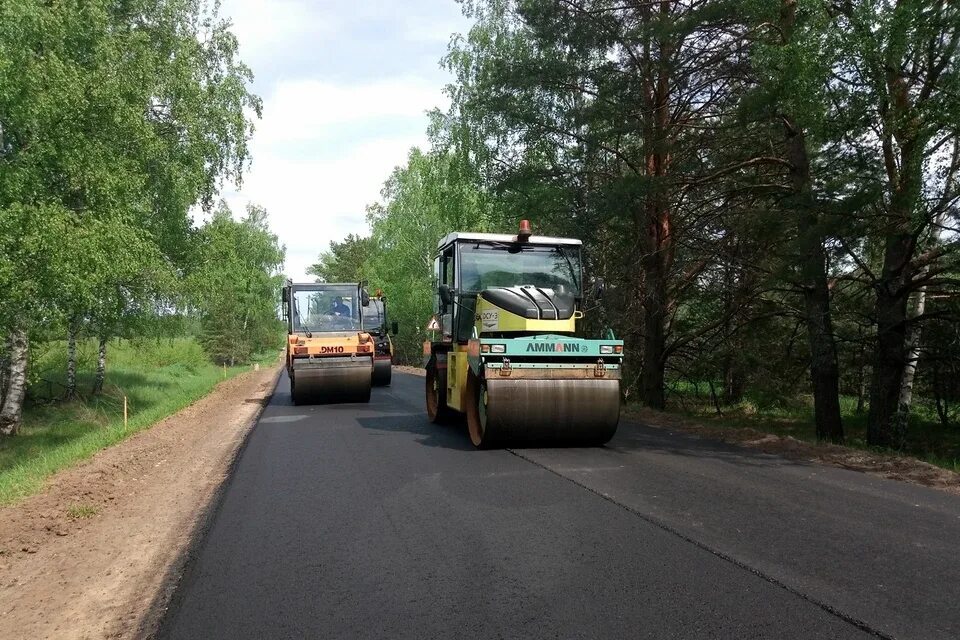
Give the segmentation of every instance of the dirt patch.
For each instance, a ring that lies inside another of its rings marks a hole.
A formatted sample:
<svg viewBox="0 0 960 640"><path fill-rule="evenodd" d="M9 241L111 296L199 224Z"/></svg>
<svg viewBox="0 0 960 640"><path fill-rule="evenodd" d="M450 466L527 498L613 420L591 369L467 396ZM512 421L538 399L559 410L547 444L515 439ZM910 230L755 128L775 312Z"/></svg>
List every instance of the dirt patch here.
<svg viewBox="0 0 960 640"><path fill-rule="evenodd" d="M690 418L644 408L630 408L624 413L626 417L650 426L679 431L754 449L792 459L822 463L939 489L955 494L960 495L960 474L911 457L878 453L831 444L816 444L802 441L792 437L769 434L750 428L733 428L707 425Z"/></svg>
<svg viewBox="0 0 960 640"><path fill-rule="evenodd" d="M393 365L393 369L400 372L415 375L421 376L425 376L425 369L422 367L416 367L405 365Z"/></svg>
<svg viewBox="0 0 960 640"><path fill-rule="evenodd" d="M232 461L276 383L279 367L246 373L222 383L210 395L144 431L51 478L42 492L15 505L0 508L0 638L140 638L150 635L162 611L154 605L167 602L191 540L228 473Z"/></svg>

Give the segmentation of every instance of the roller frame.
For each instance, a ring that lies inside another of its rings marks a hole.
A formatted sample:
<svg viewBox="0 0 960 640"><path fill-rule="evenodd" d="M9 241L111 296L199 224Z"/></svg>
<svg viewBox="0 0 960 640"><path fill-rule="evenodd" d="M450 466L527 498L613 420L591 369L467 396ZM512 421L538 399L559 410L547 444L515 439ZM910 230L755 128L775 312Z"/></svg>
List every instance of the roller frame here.
<svg viewBox="0 0 960 640"><path fill-rule="evenodd" d="M291 395L295 404L354 402L369 402L371 390L373 369L370 357L354 358L327 357L310 359L294 358L290 373Z"/></svg>
<svg viewBox="0 0 960 640"><path fill-rule="evenodd" d="M467 406L468 427L473 444L481 448L508 446L566 445L599 446L609 441L616 432L620 411L620 379L611 372L600 377L582 367L578 369L528 369L516 377L500 377L494 369L483 370L480 376L470 370Z"/></svg>

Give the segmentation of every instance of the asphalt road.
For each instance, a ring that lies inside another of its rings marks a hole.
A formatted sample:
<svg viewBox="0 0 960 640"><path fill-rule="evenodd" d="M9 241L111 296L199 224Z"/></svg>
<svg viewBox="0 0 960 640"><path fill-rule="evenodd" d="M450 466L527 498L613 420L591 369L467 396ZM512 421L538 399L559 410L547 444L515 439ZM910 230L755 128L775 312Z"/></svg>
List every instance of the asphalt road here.
<svg viewBox="0 0 960 640"><path fill-rule="evenodd" d="M423 415L422 378L395 373L392 388L375 390L370 404L293 407L285 377L251 436L210 529L187 570L160 635L165 638L849 638L871 637L960 638L960 497L845 470L788 461L666 431L623 422L611 446L599 449L472 450L464 427L431 425Z"/></svg>

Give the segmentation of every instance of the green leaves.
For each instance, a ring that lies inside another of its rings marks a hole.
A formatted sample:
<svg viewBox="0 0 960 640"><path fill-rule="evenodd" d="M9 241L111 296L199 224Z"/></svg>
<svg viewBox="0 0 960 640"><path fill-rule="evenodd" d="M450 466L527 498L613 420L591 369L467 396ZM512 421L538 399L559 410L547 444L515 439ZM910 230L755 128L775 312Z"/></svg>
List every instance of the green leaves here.
<svg viewBox="0 0 960 640"><path fill-rule="evenodd" d="M11 249L0 256L0 308L0 326L10 315L9 308L32 309L47 316L98 313L117 306L106 301L119 295L132 305L137 291L157 296L170 295L175 264L189 257L191 241L189 209L198 203L209 206L223 179L238 180L247 160L247 141L253 129L246 112L259 115L260 101L247 90L252 74L236 57L237 43L224 21L195 0L135 0L118 4L108 0L76 0L53 3L27 0L0 4L0 192L0 232Z"/></svg>
<svg viewBox="0 0 960 640"><path fill-rule="evenodd" d="M319 256L319 261L308 268L307 273L316 276L318 281L330 283L345 282L359 282L367 279L367 262L374 247L371 239L353 234L349 234L342 242L330 241L330 248Z"/></svg>
<svg viewBox="0 0 960 640"><path fill-rule="evenodd" d="M228 206L223 201L211 218L199 231L196 269L186 279L186 296L200 311L202 331L201 342L209 355L218 363L233 364L248 361L251 356L264 349L275 346L281 329L276 315L283 279L281 272L285 250L268 227L266 210L251 204L241 222L235 221Z"/></svg>
<svg viewBox="0 0 960 640"><path fill-rule="evenodd" d="M70 317L104 338L119 331L145 309L169 309L193 253L192 207L210 208L224 179L238 182L248 160L247 141L252 132L251 116L259 116L260 100L248 91L252 73L237 59L237 41L211 4L198 0L77 0L0 2L0 337L41 327L52 332Z"/></svg>

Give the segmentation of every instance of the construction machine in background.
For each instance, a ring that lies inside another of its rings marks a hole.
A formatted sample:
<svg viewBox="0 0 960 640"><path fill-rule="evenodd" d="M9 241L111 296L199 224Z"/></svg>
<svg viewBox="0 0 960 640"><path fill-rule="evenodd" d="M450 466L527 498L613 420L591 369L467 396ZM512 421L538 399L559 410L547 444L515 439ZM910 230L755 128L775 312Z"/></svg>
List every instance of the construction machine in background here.
<svg viewBox="0 0 960 640"><path fill-rule="evenodd" d="M364 327L363 309L371 302L367 293L359 283L294 283L289 281L283 289L283 307L288 326L287 365L292 399L295 404L330 402L369 402L374 363L374 339Z"/></svg>
<svg viewBox="0 0 960 640"><path fill-rule="evenodd" d="M528 221L522 221L518 235L452 232L439 242L435 266L437 289L435 315L428 328L435 331L436 339L424 343L427 414L434 423L443 421L458 413L466 414L470 438L477 448L539 444L602 445L614 435L619 419L623 343L608 330L604 339L587 339L576 336L576 321L583 317L582 298L581 240L533 236Z"/></svg>
<svg viewBox="0 0 960 640"><path fill-rule="evenodd" d="M386 299L381 290L377 290L375 295L369 299L369 303L364 309L364 326L373 338L374 344L374 361L373 386L389 386L391 382L393 357L394 353L391 335L396 335L398 329L396 321L388 325Z"/></svg>

